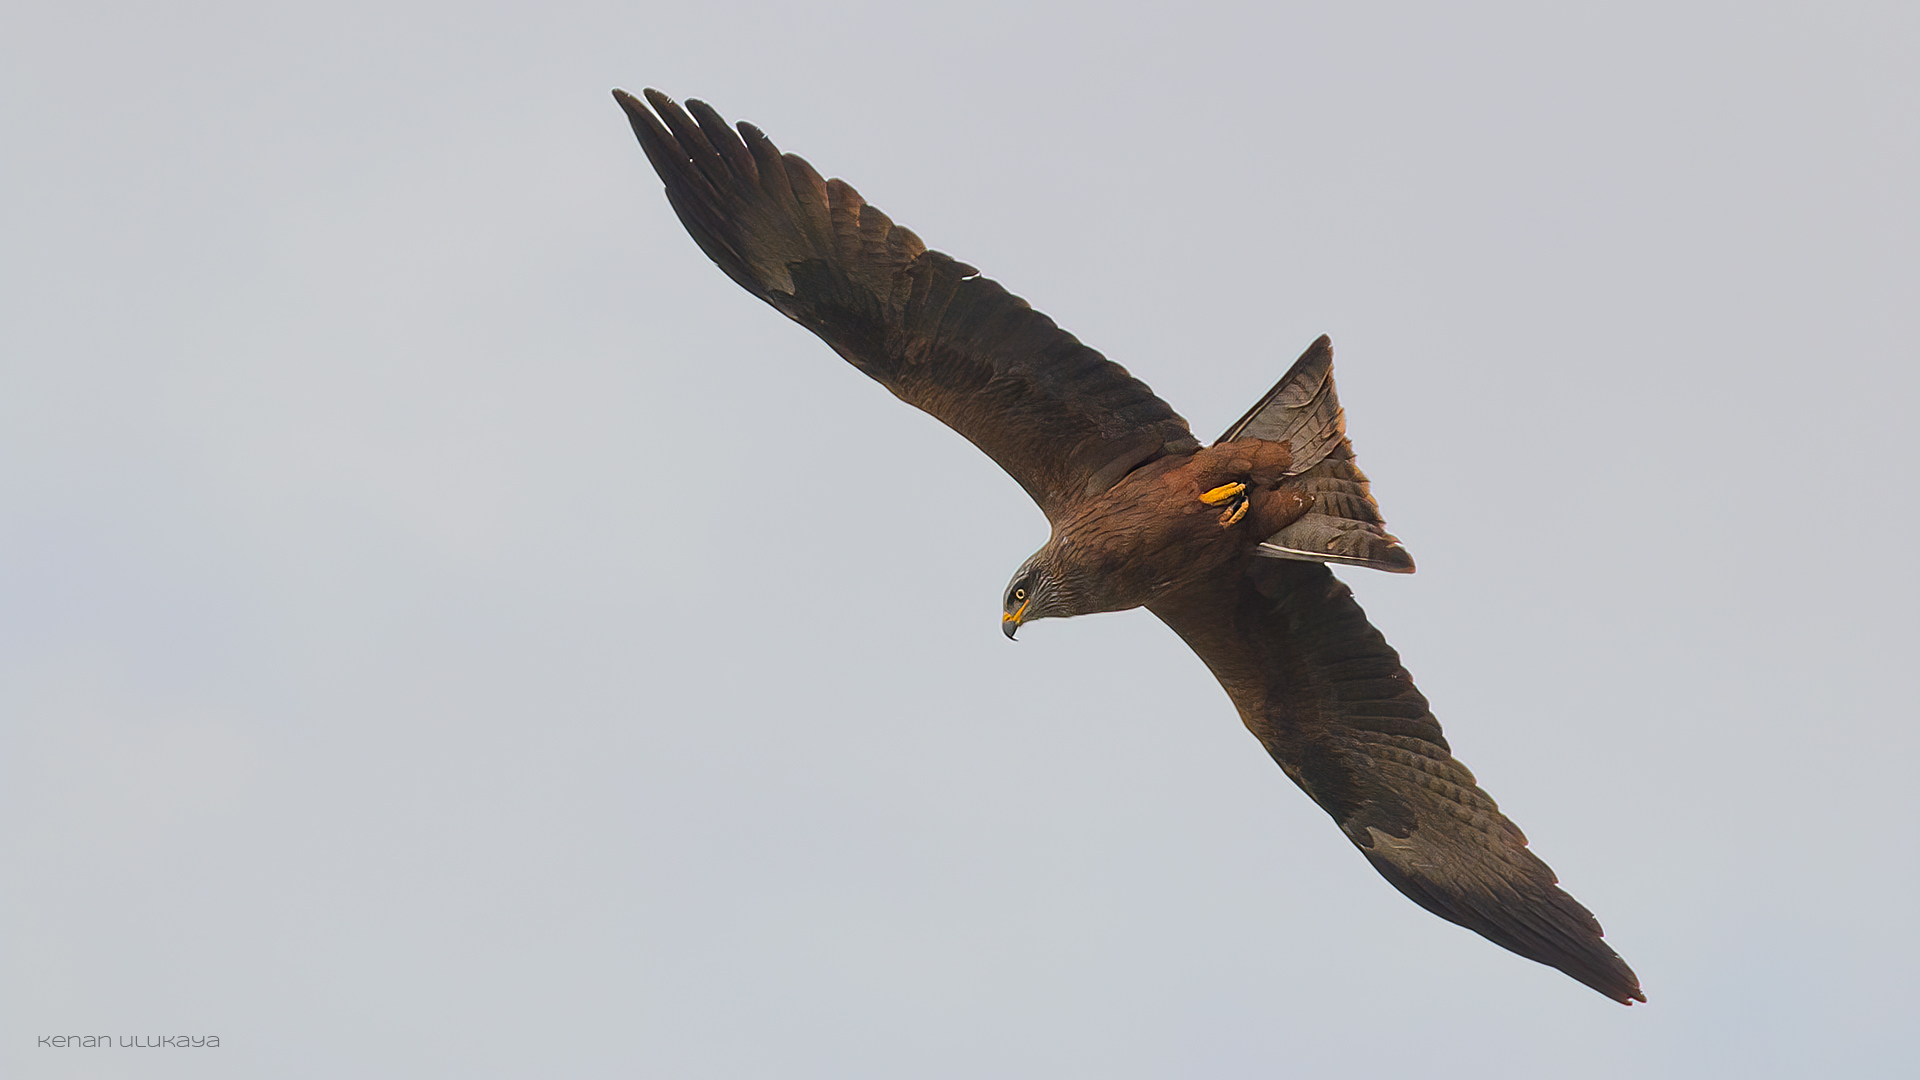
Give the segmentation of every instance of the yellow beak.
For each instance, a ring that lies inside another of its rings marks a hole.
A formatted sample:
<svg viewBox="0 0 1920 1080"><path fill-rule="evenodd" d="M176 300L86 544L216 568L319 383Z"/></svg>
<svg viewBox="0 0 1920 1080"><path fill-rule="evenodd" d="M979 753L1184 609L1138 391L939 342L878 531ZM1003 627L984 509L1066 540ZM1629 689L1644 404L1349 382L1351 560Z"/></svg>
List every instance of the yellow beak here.
<svg viewBox="0 0 1920 1080"><path fill-rule="evenodd" d="M1030 599L1023 603L1017 611L1010 613L1003 613L1003 631L1010 641L1014 639L1018 627L1022 624L1024 615L1031 603Z"/></svg>

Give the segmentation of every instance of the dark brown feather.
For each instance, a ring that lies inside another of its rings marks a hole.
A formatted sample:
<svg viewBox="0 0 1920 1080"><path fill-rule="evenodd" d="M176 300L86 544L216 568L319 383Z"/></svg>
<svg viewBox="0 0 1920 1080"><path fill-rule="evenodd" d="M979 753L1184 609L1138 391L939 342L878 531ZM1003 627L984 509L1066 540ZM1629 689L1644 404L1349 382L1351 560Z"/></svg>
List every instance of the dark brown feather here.
<svg viewBox="0 0 1920 1080"><path fill-rule="evenodd" d="M664 94L648 90L648 106L621 91L615 92L680 218L701 248L736 282L825 340L846 359L903 399L953 427L1006 469L1054 521L1149 460L1199 448L1184 420L1149 388L970 266L927 248L912 232L893 223L841 180L824 181L802 158L780 153L762 133L744 122L735 133L708 105L692 100L685 112Z"/></svg>
<svg viewBox="0 0 1920 1080"><path fill-rule="evenodd" d="M824 339L856 367L969 438L1019 481L1056 525L1050 542L1023 567L1008 595L1008 633L1029 613L1018 585L1033 573L1037 619L1146 605L1186 640L1217 675L1246 723L1286 773L1328 812L1383 876L1420 906L1622 1001L1643 1000L1634 974L1605 943L1591 914L1557 886L1554 875L1449 750L1423 695L1342 584L1317 559L1410 571L1412 561L1387 533L1353 453L1332 381L1330 343L1323 337L1219 444L1202 452L1181 419L1147 387L965 264L930 250L839 180L825 181L801 158L782 154L751 124L732 128L700 101L685 110L650 90L651 107L616 91L676 211L696 242L733 280Z"/></svg>
<svg viewBox="0 0 1920 1080"><path fill-rule="evenodd" d="M1587 910L1559 887L1551 869L1527 849L1526 838L1451 754L1437 722L1394 651L1367 619L1348 588L1319 564L1254 558L1244 574L1149 605L1210 666L1248 726L1290 778L1321 806L1386 879L1421 906L1530 959L1552 966L1617 1001L1645 1000L1633 971L1603 942L1600 925Z"/></svg>

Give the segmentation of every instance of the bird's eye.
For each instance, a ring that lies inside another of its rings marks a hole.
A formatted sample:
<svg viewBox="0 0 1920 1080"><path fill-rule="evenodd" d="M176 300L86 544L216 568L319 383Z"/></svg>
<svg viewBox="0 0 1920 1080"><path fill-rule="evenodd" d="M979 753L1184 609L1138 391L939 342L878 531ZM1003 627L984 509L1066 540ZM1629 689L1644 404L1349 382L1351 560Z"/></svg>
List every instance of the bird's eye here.
<svg viewBox="0 0 1920 1080"><path fill-rule="evenodd" d="M1024 588L1017 588L1012 592L1012 597L1015 602L1024 602L1027 598L1027 590Z"/></svg>

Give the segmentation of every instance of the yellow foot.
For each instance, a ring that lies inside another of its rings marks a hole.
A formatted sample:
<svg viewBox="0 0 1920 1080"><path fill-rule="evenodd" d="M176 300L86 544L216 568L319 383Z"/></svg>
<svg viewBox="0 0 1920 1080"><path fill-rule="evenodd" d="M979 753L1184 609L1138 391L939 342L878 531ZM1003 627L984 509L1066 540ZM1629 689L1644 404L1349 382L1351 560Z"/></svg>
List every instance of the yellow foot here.
<svg viewBox="0 0 1920 1080"><path fill-rule="evenodd" d="M1200 495L1200 501L1209 505L1220 505L1241 495L1246 489L1246 484L1235 482L1217 487Z"/></svg>
<svg viewBox="0 0 1920 1080"><path fill-rule="evenodd" d="M1221 515L1220 523L1223 528L1230 527L1239 521L1246 514L1251 501L1242 497L1228 510Z"/></svg>

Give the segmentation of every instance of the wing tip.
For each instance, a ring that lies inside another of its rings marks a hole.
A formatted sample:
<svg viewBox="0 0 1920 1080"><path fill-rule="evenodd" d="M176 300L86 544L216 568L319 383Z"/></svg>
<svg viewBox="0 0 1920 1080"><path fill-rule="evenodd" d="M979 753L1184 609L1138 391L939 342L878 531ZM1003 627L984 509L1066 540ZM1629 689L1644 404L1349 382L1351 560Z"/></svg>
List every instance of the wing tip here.
<svg viewBox="0 0 1920 1080"><path fill-rule="evenodd" d="M1607 998L1626 1005L1647 1000L1636 973L1606 941L1596 917L1553 880L1551 870L1536 858L1530 860L1546 875L1544 880L1508 880L1498 892L1486 889L1468 890L1447 886L1437 877L1402 866L1378 846L1365 845L1349 834L1369 862L1396 890L1429 912L1470 931L1523 958L1554 969ZM1377 842L1382 835L1376 827L1368 831Z"/></svg>
<svg viewBox="0 0 1920 1080"><path fill-rule="evenodd" d="M1581 943L1585 947L1567 958L1565 962L1540 960L1606 997L1626 1006L1646 1002L1647 998L1637 975L1605 941L1603 932Z"/></svg>
<svg viewBox="0 0 1920 1080"><path fill-rule="evenodd" d="M1527 957L1554 969L1610 1000L1625 1006L1647 1003L1647 998L1637 978L1611 950L1606 950L1621 970L1616 972L1610 964L1597 971L1584 972L1553 961Z"/></svg>
<svg viewBox="0 0 1920 1080"><path fill-rule="evenodd" d="M673 105L673 99L654 88L643 88L641 95L636 95L622 87L615 87L610 90L613 98L624 108L631 112L637 109L643 111L647 111L647 103Z"/></svg>

